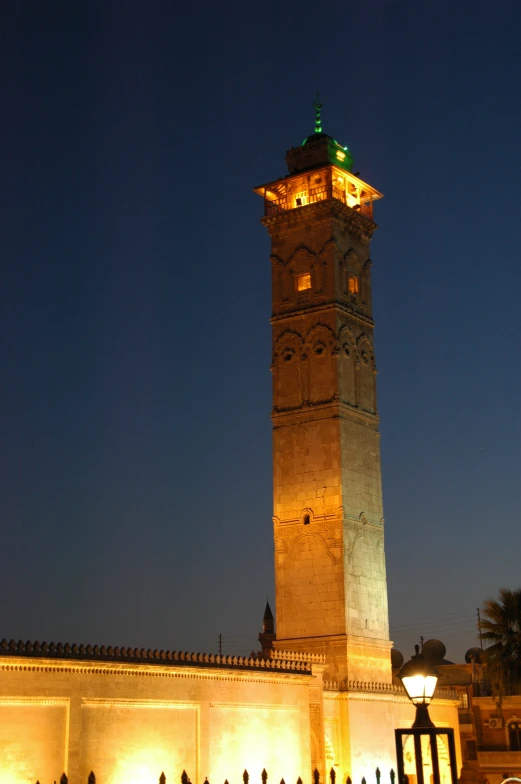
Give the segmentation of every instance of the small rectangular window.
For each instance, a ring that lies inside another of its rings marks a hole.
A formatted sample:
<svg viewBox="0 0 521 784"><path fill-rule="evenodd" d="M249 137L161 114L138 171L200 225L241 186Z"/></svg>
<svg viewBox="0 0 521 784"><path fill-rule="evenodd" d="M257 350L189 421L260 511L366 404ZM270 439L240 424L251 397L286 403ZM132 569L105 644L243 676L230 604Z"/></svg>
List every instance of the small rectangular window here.
<svg viewBox="0 0 521 784"><path fill-rule="evenodd" d="M353 276L349 276L348 279L348 290L350 294L358 294L359 288L359 282L357 277Z"/></svg>
<svg viewBox="0 0 521 784"><path fill-rule="evenodd" d="M303 274L297 275L296 280L296 287L298 292L304 291L310 289L311 289L311 273L305 273Z"/></svg>

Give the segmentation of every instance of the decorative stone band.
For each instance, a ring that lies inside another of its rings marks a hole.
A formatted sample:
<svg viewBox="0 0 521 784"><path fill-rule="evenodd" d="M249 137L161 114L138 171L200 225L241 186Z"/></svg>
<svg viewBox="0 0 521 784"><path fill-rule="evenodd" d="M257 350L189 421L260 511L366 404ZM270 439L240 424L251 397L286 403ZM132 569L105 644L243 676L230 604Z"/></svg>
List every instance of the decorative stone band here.
<svg viewBox="0 0 521 784"><path fill-rule="evenodd" d="M270 653L270 658L276 660L280 660L288 662L306 662L320 664L326 664L325 655L319 654L301 652L273 650Z"/></svg>
<svg viewBox="0 0 521 784"><path fill-rule="evenodd" d="M279 652L272 658L265 659L258 655L248 657L191 652L170 651L134 648L61 643L10 641L3 639L0 643L0 656L15 657L45 658L75 660L123 662L165 666L170 664L178 666L184 664L189 666L251 669L273 671L293 671L312 675L312 663L321 663L324 657L308 654L283 654Z"/></svg>
<svg viewBox="0 0 521 784"><path fill-rule="evenodd" d="M372 219L362 215L335 198L331 198L300 207L297 209L283 210L272 215L264 217L261 221L271 235L276 232L282 227L287 228L302 225L306 226L312 223L316 225L318 221L328 219L332 216L338 219L343 219L352 234L368 242L377 226Z"/></svg>
<svg viewBox="0 0 521 784"><path fill-rule="evenodd" d="M324 689L330 691L342 691L367 692L386 693L398 695L406 695L405 689L401 685L385 683L353 681L343 680L338 682L325 680L324 683ZM448 689L436 689L436 697L443 699L459 699L458 695L455 691Z"/></svg>

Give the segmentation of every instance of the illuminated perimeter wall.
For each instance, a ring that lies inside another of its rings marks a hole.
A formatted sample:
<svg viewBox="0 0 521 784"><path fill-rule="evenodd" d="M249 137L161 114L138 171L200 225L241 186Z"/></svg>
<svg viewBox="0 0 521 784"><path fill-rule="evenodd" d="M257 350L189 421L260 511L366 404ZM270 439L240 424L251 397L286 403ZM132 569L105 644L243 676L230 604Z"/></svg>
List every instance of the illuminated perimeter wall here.
<svg viewBox="0 0 521 784"><path fill-rule="evenodd" d="M120 655L85 658L75 653L35 655L31 644L23 645L23 653L0 652L0 784L53 784L65 771L71 784L85 784L91 770L100 784L156 784L163 770L169 782L178 782L184 769L195 784L207 776L212 784L242 784L242 773L246 767L253 782L260 782L260 773L265 766L272 781L296 782L299 776L309 784L313 765L324 771L324 761L321 757L323 731L322 666L316 656L289 661L280 653L278 659L266 661L196 654L143 652L136 663Z"/></svg>

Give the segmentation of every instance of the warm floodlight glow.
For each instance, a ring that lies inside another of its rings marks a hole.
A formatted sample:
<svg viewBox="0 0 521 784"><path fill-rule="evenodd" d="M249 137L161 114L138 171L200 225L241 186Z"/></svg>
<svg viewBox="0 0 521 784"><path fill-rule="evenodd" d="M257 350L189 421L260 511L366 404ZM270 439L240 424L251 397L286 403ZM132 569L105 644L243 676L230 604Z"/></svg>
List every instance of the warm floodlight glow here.
<svg viewBox="0 0 521 784"><path fill-rule="evenodd" d="M9 766L0 769L0 784L21 784L25 780L24 775L25 771L21 771L11 770Z"/></svg>
<svg viewBox="0 0 521 784"><path fill-rule="evenodd" d="M146 744L121 756L111 770L107 771L107 781L111 784L157 784L158 778L157 770L164 770L169 771L172 767L176 755L169 753L167 749Z"/></svg>
<svg viewBox="0 0 521 784"><path fill-rule="evenodd" d="M298 292L306 290L311 289L311 277L310 273L306 273L297 276L296 281L296 287Z"/></svg>
<svg viewBox="0 0 521 784"><path fill-rule="evenodd" d="M435 690L438 678L432 675L426 676L418 674L419 675L406 676L402 677L402 682L409 697L415 705L422 704L428 705L431 701Z"/></svg>
<svg viewBox="0 0 521 784"><path fill-rule="evenodd" d="M348 283L348 289L350 294L358 294L359 288L359 282L357 277L353 276L349 276Z"/></svg>
<svg viewBox="0 0 521 784"><path fill-rule="evenodd" d="M303 206L307 204L308 204L308 190L297 193L295 196L295 205L296 207Z"/></svg>
<svg viewBox="0 0 521 784"><path fill-rule="evenodd" d="M416 717L413 727L434 727L428 713L428 707L433 697L439 675L435 667L419 651L419 646L415 645L415 654L409 661L405 663L398 674L398 676L402 682L407 695L416 706Z"/></svg>
<svg viewBox="0 0 521 784"><path fill-rule="evenodd" d="M346 153L340 150L337 150L336 155L337 159L341 161L344 161L346 157Z"/></svg>

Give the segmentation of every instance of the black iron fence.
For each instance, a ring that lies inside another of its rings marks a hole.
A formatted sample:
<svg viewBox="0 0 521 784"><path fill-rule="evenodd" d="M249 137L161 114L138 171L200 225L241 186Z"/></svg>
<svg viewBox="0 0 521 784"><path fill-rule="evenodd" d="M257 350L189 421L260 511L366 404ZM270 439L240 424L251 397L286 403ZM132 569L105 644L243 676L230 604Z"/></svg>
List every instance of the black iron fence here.
<svg viewBox="0 0 521 784"><path fill-rule="evenodd" d="M337 784L337 776L334 768L331 768L327 777L329 781L323 784ZM377 767L374 773L374 780L375 784L383 784L381 770ZM182 784L192 784L191 780L186 771L184 769L179 779ZM320 772L316 768L313 772L313 784L322 784ZM87 784L97 784L97 780L94 771L91 771L87 779ZM260 775L260 780L263 784L267 784L268 780L268 772L264 768ZM395 784L396 773L392 768L388 775L388 780L390 784ZM248 771L244 770L242 777L243 784L250 784L250 775ZM167 784L167 777L162 771L158 779L159 784ZM64 772L60 779L59 784L68 784L68 777ZM345 784L354 784L352 778L347 776ZM367 779L363 776L358 784L368 784ZM295 784L303 784L302 777L298 777ZM203 784L210 784L209 779L205 777ZM286 784L283 777L279 784ZM224 784L229 784L228 779L225 779ZM344 784L340 779L338 784ZM38 780L35 784L41 784ZM53 784L57 784L55 780Z"/></svg>

